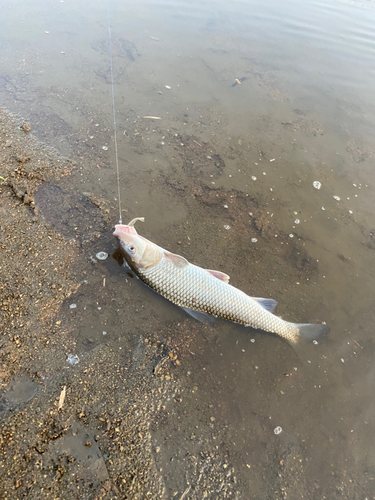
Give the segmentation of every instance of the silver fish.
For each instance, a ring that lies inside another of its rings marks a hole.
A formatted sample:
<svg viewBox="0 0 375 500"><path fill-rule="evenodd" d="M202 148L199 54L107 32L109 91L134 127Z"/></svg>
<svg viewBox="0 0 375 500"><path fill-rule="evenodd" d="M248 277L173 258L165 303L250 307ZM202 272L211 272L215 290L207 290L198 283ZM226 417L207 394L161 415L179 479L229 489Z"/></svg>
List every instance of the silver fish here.
<svg viewBox="0 0 375 500"><path fill-rule="evenodd" d="M135 218L127 225L116 225L114 235L118 239L121 252L129 266L144 283L175 304L185 309L198 319L202 319L202 315L211 315L275 334L285 339L291 344L295 344L303 337L313 340L326 335L329 331L329 327L324 324L297 324L285 321L272 313L277 304L276 300L251 297L229 284L229 276L222 272L203 269L188 262L184 257L171 253L137 234L133 223L144 218Z"/></svg>

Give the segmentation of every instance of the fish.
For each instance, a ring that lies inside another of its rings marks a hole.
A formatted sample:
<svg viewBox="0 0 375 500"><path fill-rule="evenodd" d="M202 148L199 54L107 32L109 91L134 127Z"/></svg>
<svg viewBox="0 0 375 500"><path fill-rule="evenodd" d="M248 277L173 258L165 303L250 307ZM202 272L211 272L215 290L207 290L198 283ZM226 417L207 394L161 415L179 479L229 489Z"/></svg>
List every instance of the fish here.
<svg viewBox="0 0 375 500"><path fill-rule="evenodd" d="M189 262L182 256L170 252L138 234L134 226L135 222L144 220L144 218L135 218L126 225L120 224L116 225L113 235L118 241L120 250L127 264L137 277L149 287L199 320L206 321L210 318L221 318L266 332L275 334L294 345L304 338L312 341L324 336L331 330L326 324L293 323L286 321L272 313L278 303L274 300L269 298L252 297L235 287L229 284L229 276L223 272L204 269Z"/></svg>

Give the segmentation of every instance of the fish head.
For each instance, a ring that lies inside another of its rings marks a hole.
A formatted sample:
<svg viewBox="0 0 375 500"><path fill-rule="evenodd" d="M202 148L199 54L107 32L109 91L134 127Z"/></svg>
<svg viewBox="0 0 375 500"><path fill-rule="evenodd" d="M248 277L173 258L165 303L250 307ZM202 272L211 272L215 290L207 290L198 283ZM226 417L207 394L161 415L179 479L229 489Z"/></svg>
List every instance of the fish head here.
<svg viewBox="0 0 375 500"><path fill-rule="evenodd" d="M163 249L162 249L137 233L133 226L121 225L116 225L113 235L118 239L120 249L126 261L134 270L141 269L147 269L156 266L160 261L163 255Z"/></svg>

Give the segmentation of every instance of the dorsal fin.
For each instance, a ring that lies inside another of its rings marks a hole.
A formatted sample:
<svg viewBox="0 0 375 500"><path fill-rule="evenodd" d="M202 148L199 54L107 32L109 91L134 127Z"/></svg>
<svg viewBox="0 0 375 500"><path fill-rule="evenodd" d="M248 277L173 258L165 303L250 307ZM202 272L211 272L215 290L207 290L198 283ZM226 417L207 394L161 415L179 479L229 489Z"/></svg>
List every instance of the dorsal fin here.
<svg viewBox="0 0 375 500"><path fill-rule="evenodd" d="M251 298L259 303L263 308L272 313L276 307L278 302L272 299L268 299L256 297L251 297Z"/></svg>
<svg viewBox="0 0 375 500"><path fill-rule="evenodd" d="M168 252L165 251L164 254L165 258L169 259L175 266L179 268L183 268L189 265L189 263L184 257Z"/></svg>
<svg viewBox="0 0 375 500"><path fill-rule="evenodd" d="M230 277L226 274L222 272L213 270L206 270L207 272L216 278L220 280L226 282L224 283L229 283Z"/></svg>

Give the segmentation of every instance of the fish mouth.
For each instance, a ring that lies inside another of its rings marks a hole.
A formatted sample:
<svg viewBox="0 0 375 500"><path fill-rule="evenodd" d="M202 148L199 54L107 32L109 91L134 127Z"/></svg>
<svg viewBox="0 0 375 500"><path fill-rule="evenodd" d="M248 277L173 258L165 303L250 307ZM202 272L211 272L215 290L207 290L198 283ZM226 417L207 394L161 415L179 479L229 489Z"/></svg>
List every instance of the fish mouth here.
<svg viewBox="0 0 375 500"><path fill-rule="evenodd" d="M125 225L117 224L119 225L115 225L115 231L113 232L113 236L118 239L120 239L121 235L128 234L138 234L133 226Z"/></svg>

